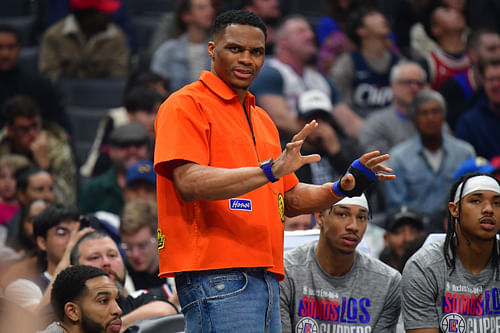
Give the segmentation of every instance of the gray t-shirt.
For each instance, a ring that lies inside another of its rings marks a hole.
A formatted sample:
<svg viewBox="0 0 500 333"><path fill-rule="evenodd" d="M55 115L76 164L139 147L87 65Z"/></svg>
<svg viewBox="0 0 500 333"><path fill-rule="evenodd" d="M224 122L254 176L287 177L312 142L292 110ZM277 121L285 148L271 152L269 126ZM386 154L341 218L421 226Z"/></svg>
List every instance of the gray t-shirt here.
<svg viewBox="0 0 500 333"><path fill-rule="evenodd" d="M465 269L457 256L456 263L456 270L450 275L450 270L446 264L443 251L444 240L440 240L422 247L405 265L401 286L402 292L402 307L405 329L432 328L439 328L441 332L474 333L500 332L500 281L495 281L495 271L490 263L482 271L475 275Z"/></svg>
<svg viewBox="0 0 500 333"><path fill-rule="evenodd" d="M412 121L407 117L409 116L397 112L393 106L392 106L383 110L376 111L368 115L359 134L359 143L365 153L366 152L378 150L382 153L388 153L391 148L416 134L417 132Z"/></svg>
<svg viewBox="0 0 500 333"><path fill-rule="evenodd" d="M60 326L55 322L54 322L50 324L46 329L42 331L38 331L37 333L64 333L64 331L61 326Z"/></svg>
<svg viewBox="0 0 500 333"><path fill-rule="evenodd" d="M322 269L317 260L315 253L318 241L314 241L300 246L286 253L284 261L285 265L286 279L280 283L280 308L283 332L344 332L394 332L400 312L400 292L399 288L401 277L397 271L378 260L356 250L354 263L349 272L341 277L330 276Z"/></svg>

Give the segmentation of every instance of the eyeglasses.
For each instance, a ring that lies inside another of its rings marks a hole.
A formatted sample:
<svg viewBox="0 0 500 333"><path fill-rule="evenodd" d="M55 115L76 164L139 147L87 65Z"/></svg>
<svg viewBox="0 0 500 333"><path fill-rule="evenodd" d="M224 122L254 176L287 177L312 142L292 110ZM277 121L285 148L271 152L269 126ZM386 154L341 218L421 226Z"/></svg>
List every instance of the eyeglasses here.
<svg viewBox="0 0 500 333"><path fill-rule="evenodd" d="M135 244L131 243L126 243L122 242L119 247L126 252L132 252L134 248L136 248L140 251L144 251L150 246L156 243L157 239L155 237L151 237L149 240L139 243Z"/></svg>
<svg viewBox="0 0 500 333"><path fill-rule="evenodd" d="M397 84L408 86L412 85L416 85L417 87L422 88L425 84L423 81L407 79L403 79L398 81L397 80Z"/></svg>

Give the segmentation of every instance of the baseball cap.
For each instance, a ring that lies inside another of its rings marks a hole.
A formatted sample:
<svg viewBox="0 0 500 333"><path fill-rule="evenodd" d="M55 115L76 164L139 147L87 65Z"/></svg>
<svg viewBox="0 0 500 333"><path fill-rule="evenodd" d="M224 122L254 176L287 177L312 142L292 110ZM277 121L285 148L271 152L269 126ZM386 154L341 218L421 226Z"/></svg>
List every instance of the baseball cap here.
<svg viewBox="0 0 500 333"><path fill-rule="evenodd" d="M119 0L70 0L70 6L71 10L84 10L93 9L103 13L110 14L114 13L120 8L122 4Z"/></svg>
<svg viewBox="0 0 500 333"><path fill-rule="evenodd" d="M454 180L456 180L462 176L468 173L476 172L485 173L492 173L496 168L486 159L479 156L468 159L461 164L457 170L454 176Z"/></svg>
<svg viewBox="0 0 500 333"><path fill-rule="evenodd" d="M496 178L500 180L500 155L499 155L495 157L493 157L490 161L490 162L494 169L492 172L493 176L494 174Z"/></svg>
<svg viewBox="0 0 500 333"><path fill-rule="evenodd" d="M152 184L156 184L156 174L153 168L153 163L149 161L139 161L134 164L127 169L126 179L126 183L128 184L134 181L139 180L145 180L151 182Z"/></svg>
<svg viewBox="0 0 500 333"><path fill-rule="evenodd" d="M313 89L314 90L309 90L303 93L299 96L298 104L298 108L299 116L305 118L309 118L313 116L317 116L319 113L330 117L333 107L330 97L325 93L319 90Z"/></svg>
<svg viewBox="0 0 500 333"><path fill-rule="evenodd" d="M136 122L130 122L126 124L116 128L111 132L110 140L112 145L121 146L129 144L140 143L147 143L149 140L149 135L147 131L144 126Z"/></svg>
<svg viewBox="0 0 500 333"><path fill-rule="evenodd" d="M409 224L414 225L417 229L422 230L424 229L423 217L416 211L406 206L402 206L394 210L389 213L386 219L386 223L385 228L388 231L394 231L398 227L402 225Z"/></svg>

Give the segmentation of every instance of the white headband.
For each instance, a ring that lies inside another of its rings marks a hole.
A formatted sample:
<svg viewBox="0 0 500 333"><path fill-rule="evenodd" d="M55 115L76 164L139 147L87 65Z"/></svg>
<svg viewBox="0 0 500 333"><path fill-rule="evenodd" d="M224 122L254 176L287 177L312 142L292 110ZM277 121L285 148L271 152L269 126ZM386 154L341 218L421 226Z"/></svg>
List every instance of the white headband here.
<svg viewBox="0 0 500 333"><path fill-rule="evenodd" d="M461 199L467 195L475 191L482 190L487 190L499 193L500 195L500 186L495 179L492 178L492 177L480 175L481 176L476 176L468 179L466 183L461 197L459 197L463 184L463 182L458 186L456 192L455 191L454 203L457 203Z"/></svg>
<svg viewBox="0 0 500 333"><path fill-rule="evenodd" d="M362 196L354 197L346 197L339 201L334 204L334 206L339 205L357 205L369 210L368 203L368 202L364 194L360 195Z"/></svg>

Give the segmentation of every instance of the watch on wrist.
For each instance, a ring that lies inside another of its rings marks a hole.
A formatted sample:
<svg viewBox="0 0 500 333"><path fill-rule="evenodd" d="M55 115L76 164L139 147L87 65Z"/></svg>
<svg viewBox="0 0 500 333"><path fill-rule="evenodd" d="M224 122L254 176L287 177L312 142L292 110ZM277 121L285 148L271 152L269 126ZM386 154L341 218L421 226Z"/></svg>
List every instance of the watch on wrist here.
<svg viewBox="0 0 500 333"><path fill-rule="evenodd" d="M272 167L274 163L274 160L271 158L267 160L260 163L259 165L260 167L264 172L266 176L270 182L275 182L279 180L280 179L275 178L272 171Z"/></svg>

